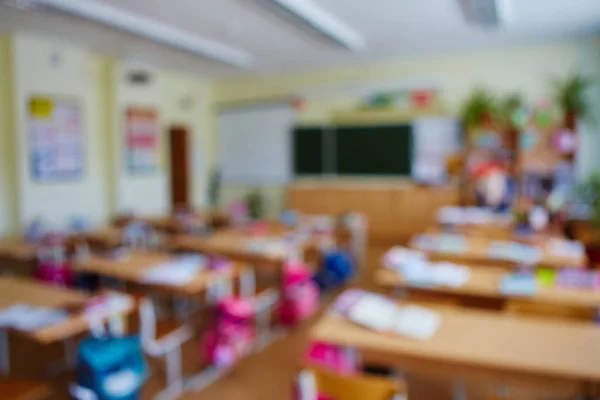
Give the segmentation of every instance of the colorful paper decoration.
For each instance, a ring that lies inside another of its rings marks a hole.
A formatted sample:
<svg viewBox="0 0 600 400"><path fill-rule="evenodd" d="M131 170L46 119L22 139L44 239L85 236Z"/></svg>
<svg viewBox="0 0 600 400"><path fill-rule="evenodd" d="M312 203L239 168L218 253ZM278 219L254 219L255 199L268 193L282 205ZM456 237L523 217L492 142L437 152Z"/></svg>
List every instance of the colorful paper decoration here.
<svg viewBox="0 0 600 400"><path fill-rule="evenodd" d="M576 150L577 146L577 142L575 134L571 131L566 129L559 132L554 136L553 141L554 146L557 151L562 154L571 154Z"/></svg>
<svg viewBox="0 0 600 400"><path fill-rule="evenodd" d="M433 100L434 96L434 92L431 90L416 90L411 93L411 102L414 108L420 109L429 107Z"/></svg>
<svg viewBox="0 0 600 400"><path fill-rule="evenodd" d="M536 125L542 128L547 128L552 122L552 114L550 109L548 108L537 108L534 112L534 121Z"/></svg>
<svg viewBox="0 0 600 400"><path fill-rule="evenodd" d="M147 108L129 107L126 112L125 135L125 142L126 157L128 168L131 173L137 173L152 172L158 167L158 146L159 130L158 113L153 108Z"/></svg>
<svg viewBox="0 0 600 400"><path fill-rule="evenodd" d="M519 108L512 113L511 118L512 123L516 128L520 129L524 129L527 124L529 120L529 112L524 108Z"/></svg>
<svg viewBox="0 0 600 400"><path fill-rule="evenodd" d="M538 139L538 135L535 131L531 130L529 130L522 133L521 134L519 138L519 148L525 150L531 150L535 145Z"/></svg>
<svg viewBox="0 0 600 400"><path fill-rule="evenodd" d="M82 176L84 167L84 136L81 109L78 101L73 99L35 96L30 99L29 104L28 124L30 149L31 166L34 179L42 181L72 179L76 179Z"/></svg>

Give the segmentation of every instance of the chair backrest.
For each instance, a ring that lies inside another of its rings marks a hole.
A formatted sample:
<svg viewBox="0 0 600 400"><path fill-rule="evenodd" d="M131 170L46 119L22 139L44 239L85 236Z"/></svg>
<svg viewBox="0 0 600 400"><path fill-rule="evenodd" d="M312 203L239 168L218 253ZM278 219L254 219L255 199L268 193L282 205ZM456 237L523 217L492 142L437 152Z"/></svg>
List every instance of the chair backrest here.
<svg viewBox="0 0 600 400"><path fill-rule="evenodd" d="M402 394L406 392L399 381L390 378L362 375L343 376L332 373L313 369L309 370L314 377L316 392L320 395L333 400L390 400L402 398ZM298 397L303 400L302 396Z"/></svg>

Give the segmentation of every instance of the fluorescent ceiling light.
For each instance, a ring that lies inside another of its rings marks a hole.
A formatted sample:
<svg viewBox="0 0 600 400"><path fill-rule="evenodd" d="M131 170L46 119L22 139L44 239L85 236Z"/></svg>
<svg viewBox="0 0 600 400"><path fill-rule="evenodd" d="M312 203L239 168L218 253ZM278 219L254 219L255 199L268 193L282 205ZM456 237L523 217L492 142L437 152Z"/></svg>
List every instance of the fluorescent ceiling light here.
<svg viewBox="0 0 600 400"><path fill-rule="evenodd" d="M350 50L356 51L364 48L366 44L363 36L331 14L326 11L312 0L266 0L271 4L281 9L311 28L342 46Z"/></svg>
<svg viewBox="0 0 600 400"><path fill-rule="evenodd" d="M249 53L220 43L191 34L169 25L93 0L30 0L31 4L47 7L101 23L168 46L176 48L227 64L242 68L248 68L252 63L252 58Z"/></svg>

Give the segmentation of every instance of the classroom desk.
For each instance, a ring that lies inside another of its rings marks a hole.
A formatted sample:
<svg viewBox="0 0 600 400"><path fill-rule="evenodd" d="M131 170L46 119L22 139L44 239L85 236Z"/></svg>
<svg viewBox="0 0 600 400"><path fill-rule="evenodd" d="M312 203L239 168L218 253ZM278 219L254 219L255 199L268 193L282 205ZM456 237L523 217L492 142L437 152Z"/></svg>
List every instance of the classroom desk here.
<svg viewBox="0 0 600 400"><path fill-rule="evenodd" d="M478 299L495 301L499 308L503 307L508 300L523 300L531 302L562 306L574 307L593 310L600 308L600 290L563 287L559 286L539 287L533 296L515 296L502 293L499 288L502 277L508 272L502 268L470 268L470 276L466 283L459 287L437 286L423 286L415 287L406 282L401 275L392 270L385 268L380 268L375 274L375 280L377 284L387 289L403 289L410 292L447 296L465 300Z"/></svg>
<svg viewBox="0 0 600 400"><path fill-rule="evenodd" d="M205 236L195 236L183 234L174 235L167 239L167 248L174 250L199 252L199 253L219 255L238 262L248 263L258 267L270 267L278 269L282 267L284 259L286 255L281 252L270 253L258 252L248 249L248 241L254 238L260 239L262 236L252 236L243 228L226 228ZM268 230L268 236L277 236L282 235L291 229L273 224ZM309 239L300 250L304 253L317 249L317 244L313 241Z"/></svg>
<svg viewBox="0 0 600 400"><path fill-rule="evenodd" d="M114 248L120 246L122 241L122 228L111 226L106 226L94 230L73 234L68 238L72 242L86 242L91 246L106 249Z"/></svg>
<svg viewBox="0 0 600 400"><path fill-rule="evenodd" d="M144 272L162 263L168 262L173 260L173 256L163 252L135 251L131 251L124 259L113 259L100 255L92 254L88 258L76 262L73 267L75 271L82 273L96 274L101 276L113 278L130 283L158 289L163 291L185 295L195 295L200 293L206 289L210 284L220 279L232 279L236 276L237 266L231 270L215 272L207 270L202 271L193 279L189 282L183 285L170 285L144 281L143 276Z"/></svg>
<svg viewBox="0 0 600 400"><path fill-rule="evenodd" d="M122 227L132 220L138 221L146 223L159 231L170 233L184 233L185 228L180 219L174 215L154 216L134 216L130 217L124 216L115 218L114 223L117 227ZM198 214L198 216L202 218L209 227L218 228L229 226L230 220L229 216L227 213L219 211L211 211Z"/></svg>
<svg viewBox="0 0 600 400"><path fill-rule="evenodd" d="M585 323L571 323L533 318L527 318L477 310L456 308L452 309L438 308L443 323L433 338L427 341L417 341L393 334L378 333L359 326L340 316L331 314L326 315L315 325L310 334L311 339L357 348L366 359L387 365L399 367L407 371L456 378L490 380L499 383L532 381L537 382L587 383L598 384L600 380L600 334L596 325Z"/></svg>
<svg viewBox="0 0 600 400"><path fill-rule="evenodd" d="M445 260L463 264L471 264L511 268L517 267L523 264L512 260L495 258L490 256L489 251L489 245L495 240L479 236L466 236L467 242L467 248L462 252L450 252L437 250L423 250L414 246L412 242L409 244L411 248L424 251L428 255L431 260ZM536 265L549 268L577 268L587 266L587 255L577 259L566 258L552 254L547 248L546 243L541 243L541 257L539 261Z"/></svg>
<svg viewBox="0 0 600 400"><path fill-rule="evenodd" d="M72 289L55 287L24 278L8 277L0 277L0 310L18 304L23 304L36 307L44 307L56 309L65 309L76 310L82 307L91 296L83 292ZM40 344L45 345L66 340L89 330L89 322L83 312L74 312L69 318L56 324L31 332L14 331L18 334ZM9 368L8 335L6 330L0 330L0 355L6 357L3 361L2 369L8 372ZM123 311L124 315L135 311L135 303L131 300L131 307Z"/></svg>
<svg viewBox="0 0 600 400"><path fill-rule="evenodd" d="M28 243L23 238L2 237L0 240L0 257L17 261L24 262L35 260L38 246L36 244Z"/></svg>
<svg viewBox="0 0 600 400"><path fill-rule="evenodd" d="M36 261L37 251L38 246L36 244L28 243L21 238L9 237L0 237L0 273L3 269L19 275L30 276L33 272Z"/></svg>

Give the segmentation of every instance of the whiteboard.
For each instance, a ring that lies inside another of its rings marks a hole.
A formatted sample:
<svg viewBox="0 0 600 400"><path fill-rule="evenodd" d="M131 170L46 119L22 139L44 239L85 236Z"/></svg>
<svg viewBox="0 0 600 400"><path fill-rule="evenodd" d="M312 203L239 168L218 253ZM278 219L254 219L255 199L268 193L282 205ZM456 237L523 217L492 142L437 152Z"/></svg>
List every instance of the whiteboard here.
<svg viewBox="0 0 600 400"><path fill-rule="evenodd" d="M416 120L413 124L413 156L412 175L416 180L429 182L433 183L438 182L443 182L446 178L446 161L447 157L461 150L461 126L459 122L456 118L443 117L431 117Z"/></svg>
<svg viewBox="0 0 600 400"><path fill-rule="evenodd" d="M287 102L260 107L228 109L220 112L219 117L218 143L219 151L219 165L221 169L223 181L227 183L256 184L280 184L288 182L292 175L291 150L291 131L294 119L293 111Z"/></svg>

